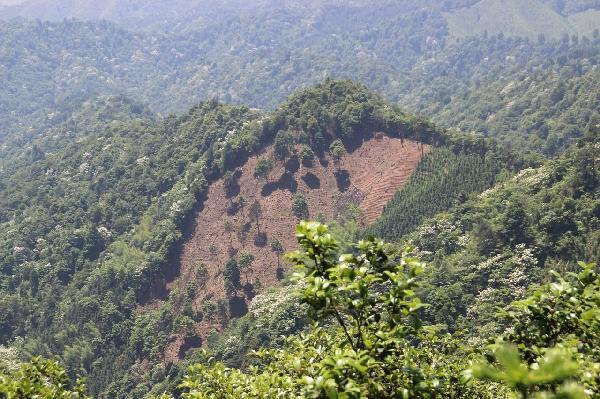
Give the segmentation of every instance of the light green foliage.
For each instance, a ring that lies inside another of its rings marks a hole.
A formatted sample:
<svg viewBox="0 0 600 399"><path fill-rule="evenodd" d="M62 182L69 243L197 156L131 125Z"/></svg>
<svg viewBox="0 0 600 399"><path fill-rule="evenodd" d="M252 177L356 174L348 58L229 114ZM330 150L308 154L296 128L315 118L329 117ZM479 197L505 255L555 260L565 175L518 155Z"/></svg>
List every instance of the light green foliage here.
<svg viewBox="0 0 600 399"><path fill-rule="evenodd" d="M581 399L588 398L583 388L572 383L562 383L576 375L579 366L572 360L569 352L562 349L551 349L535 363L535 367L530 368L523 364L516 346L503 345L494 350L494 356L498 366L494 367L486 364L477 365L471 371L476 377L487 380L505 383L524 399L531 398ZM555 386L552 391L540 391L539 387Z"/></svg>
<svg viewBox="0 0 600 399"><path fill-rule="evenodd" d="M267 157L262 157L258 159L255 169L254 174L255 177L260 178L268 179L268 177L270 173L273 168L273 162L271 158Z"/></svg>
<svg viewBox="0 0 600 399"><path fill-rule="evenodd" d="M526 299L513 303L505 314L511 326L492 348L495 361L494 365L482 363L473 368L472 372L477 377L505 383L525 398L531 397L534 392L536 397L551 398L583 398L600 395L600 350L598 344L600 340L600 277L596 270L596 265L580 262L581 271L577 274L571 273L565 278L554 272L556 280L538 289Z"/></svg>
<svg viewBox="0 0 600 399"><path fill-rule="evenodd" d="M344 155L346 154L346 150L344 146L344 145L340 139L335 139L331 144L329 148L329 152L339 170L341 160Z"/></svg>
<svg viewBox="0 0 600 399"><path fill-rule="evenodd" d="M415 332L408 327L407 319L423 306L413 294L416 283L416 278L422 271L422 265L415 259L410 258L406 255L398 260L385 251L383 242L370 240L360 242L355 246L360 256L344 255L338 258L338 242L330 235L326 226L315 223L300 223L296 235L304 251L290 254L289 259L305 269L295 276L306 282L307 286L304 292L304 300L314 308L320 318L335 317L347 336L348 342L354 351L371 350L381 353L386 353L386 341L391 337L403 336ZM375 287L387 287L383 292L379 292ZM340 313L340 309L346 310L347 314Z"/></svg>
<svg viewBox="0 0 600 399"><path fill-rule="evenodd" d="M72 385L65 370L55 362L39 358L35 358L29 363L23 364L18 370L6 372L0 368L0 397L8 399L33 398L48 399L66 399L87 398L85 391L85 386L82 380L78 380Z"/></svg>

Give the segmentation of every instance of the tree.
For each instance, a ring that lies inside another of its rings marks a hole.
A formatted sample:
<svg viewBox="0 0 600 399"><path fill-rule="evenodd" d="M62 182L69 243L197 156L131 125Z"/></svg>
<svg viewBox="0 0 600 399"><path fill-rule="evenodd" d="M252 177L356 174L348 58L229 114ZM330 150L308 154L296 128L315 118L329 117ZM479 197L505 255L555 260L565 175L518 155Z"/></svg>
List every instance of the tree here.
<svg viewBox="0 0 600 399"><path fill-rule="evenodd" d="M215 318L217 314L217 306L215 302L211 300L207 300L203 302L202 307L202 312L205 319L209 321L214 321Z"/></svg>
<svg viewBox="0 0 600 399"><path fill-rule="evenodd" d="M226 196L230 196L236 183L235 174L231 171L227 171L223 176L223 186Z"/></svg>
<svg viewBox="0 0 600 399"><path fill-rule="evenodd" d="M287 131L279 131L276 136L274 142L273 148L274 154L277 160L284 164L291 154L293 149L294 138L291 132Z"/></svg>
<svg viewBox="0 0 600 399"><path fill-rule="evenodd" d="M295 194L293 198L292 209L293 214L299 219L308 219L309 215L309 210L308 205L305 198L302 194L298 193L299 194Z"/></svg>
<svg viewBox="0 0 600 399"><path fill-rule="evenodd" d="M269 176L273 168L273 162L272 158L268 157L261 157L257 162L254 173L254 177L258 178L263 179L269 180Z"/></svg>
<svg viewBox="0 0 600 399"><path fill-rule="evenodd" d="M315 158L315 154L312 149L308 146L304 145L302 149L300 155L301 161L303 165L308 167L312 166Z"/></svg>
<svg viewBox="0 0 600 399"><path fill-rule="evenodd" d="M273 239L271 243L271 249L277 256L277 263L278 269L280 266L280 257L284 250L282 243L277 239Z"/></svg>
<svg viewBox="0 0 600 399"><path fill-rule="evenodd" d="M329 148L329 150L330 154L334 161L338 170L340 169L340 165L342 157L346 154L346 150L341 140L339 139L335 139L331 144Z"/></svg>
<svg viewBox="0 0 600 399"><path fill-rule="evenodd" d="M257 233L260 234L260 219L262 216L262 208L259 201L255 200L251 205L249 211L249 215L250 219L256 221Z"/></svg>
<svg viewBox="0 0 600 399"><path fill-rule="evenodd" d="M244 196L240 196L240 197L238 200L238 205L240 208L242 212L242 219L244 222L245 224L245 207L247 203L247 201L245 197Z"/></svg>
<svg viewBox="0 0 600 399"><path fill-rule="evenodd" d="M314 116L310 116L307 121L306 130L309 135L310 143L315 149L321 150L324 142L324 138L318 120Z"/></svg>
<svg viewBox="0 0 600 399"><path fill-rule="evenodd" d="M240 223L237 227L237 234L238 238L242 245L242 248L245 248L245 244L248 237L248 225L245 223Z"/></svg>
<svg viewBox="0 0 600 399"><path fill-rule="evenodd" d="M244 273L246 282L248 282L247 272L252 270L252 263L253 265L255 259L253 255L248 253L241 253L238 259L238 263L240 271Z"/></svg>
<svg viewBox="0 0 600 399"><path fill-rule="evenodd" d="M223 273L224 281L224 285L227 295L231 296L236 293L239 288L241 284L240 279L240 272L237 260L236 258L231 258L226 262Z"/></svg>
<svg viewBox="0 0 600 399"><path fill-rule="evenodd" d="M232 235L235 231L235 227L233 223L230 221L228 220L224 222L224 227L226 234L227 232L229 236L230 246L232 246Z"/></svg>

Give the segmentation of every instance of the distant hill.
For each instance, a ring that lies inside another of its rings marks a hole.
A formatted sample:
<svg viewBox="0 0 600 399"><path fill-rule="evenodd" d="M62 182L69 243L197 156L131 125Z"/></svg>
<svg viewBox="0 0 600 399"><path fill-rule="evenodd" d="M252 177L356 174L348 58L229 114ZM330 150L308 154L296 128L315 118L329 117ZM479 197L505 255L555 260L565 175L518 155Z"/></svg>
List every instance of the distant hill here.
<svg viewBox="0 0 600 399"><path fill-rule="evenodd" d="M537 39L539 35L558 38L564 35L572 35L576 34L592 36L594 29L600 28L600 12L591 9L575 13L568 16L563 16L550 6L538 0L483 0L470 7L456 10L445 14L451 36L461 37L482 34L486 32L491 35L501 33L508 36L519 36Z"/></svg>
<svg viewBox="0 0 600 399"><path fill-rule="evenodd" d="M6 20L18 17L51 21L60 21L73 18L86 21L107 20L121 24L125 28L147 31L156 28L172 31L181 31L208 24L212 25L240 15L257 14L268 10L287 9L303 9L306 15L316 15L324 7L347 7L368 5L369 1L361 0L307 0L300 2L289 0L255 0L251 1L237 0L109 0L102 1L90 0L15 0L4 3L0 1L0 19ZM404 8L415 9L409 2ZM391 0L384 0L382 4L391 3Z"/></svg>
<svg viewBox="0 0 600 399"><path fill-rule="evenodd" d="M448 40L444 20L439 13L411 9L404 4L329 7L307 18L305 10L294 8L268 10L258 15L237 16L226 22L218 20L182 35L151 32L132 32L110 22L81 22L77 21L47 22L14 21L0 24L0 98L0 140L13 134L25 142L41 128L59 124L84 101L99 95L124 95L148 104L153 111L163 115L184 110L203 100L214 98L233 104L244 104L255 108L272 109L294 92L329 77L348 78L364 83L414 112L434 117L449 127L452 114L437 118L450 101L461 101L461 96L490 84L535 71L551 70L563 79L578 78L599 65L600 36L539 41L497 36L461 38L460 42ZM511 130L508 141L537 132ZM561 132L560 136L576 136L583 126ZM528 148L540 151L546 146L542 143Z"/></svg>

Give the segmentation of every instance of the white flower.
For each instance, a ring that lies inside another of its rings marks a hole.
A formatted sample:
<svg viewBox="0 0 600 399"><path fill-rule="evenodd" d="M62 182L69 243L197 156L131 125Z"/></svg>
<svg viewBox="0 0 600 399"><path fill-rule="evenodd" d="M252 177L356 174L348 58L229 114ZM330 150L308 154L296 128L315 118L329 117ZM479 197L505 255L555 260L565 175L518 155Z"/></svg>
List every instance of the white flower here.
<svg viewBox="0 0 600 399"><path fill-rule="evenodd" d="M170 208L170 211L172 215L180 213L182 209L181 206L181 201L176 201L174 202L173 202Z"/></svg>
<svg viewBox="0 0 600 399"><path fill-rule="evenodd" d="M85 162L81 164L78 169L80 173L88 173L90 168L90 165L86 162Z"/></svg>
<svg viewBox="0 0 600 399"><path fill-rule="evenodd" d="M109 239L113 236L112 235L111 231L107 228L103 226L99 226L97 229L97 231L104 240Z"/></svg>

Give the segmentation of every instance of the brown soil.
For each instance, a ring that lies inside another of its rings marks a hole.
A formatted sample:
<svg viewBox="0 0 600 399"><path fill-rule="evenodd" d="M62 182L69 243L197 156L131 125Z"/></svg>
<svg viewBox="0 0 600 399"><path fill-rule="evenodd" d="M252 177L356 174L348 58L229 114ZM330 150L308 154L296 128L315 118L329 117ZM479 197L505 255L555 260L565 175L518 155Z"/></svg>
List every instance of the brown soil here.
<svg viewBox="0 0 600 399"><path fill-rule="evenodd" d="M204 264L209 277L200 283L193 307L200 311L205 301L226 298L222 273L225 264L232 254L245 252L253 255L255 259L252 269L241 275L241 284L249 283L256 287L258 281L262 288L277 285L286 266L271 249L271 241L276 238L282 243L285 252L296 249L296 241L293 232L297 219L290 210L294 193L301 193L308 203L311 219L335 220L351 202L363 209L363 223L372 223L381 213L398 188L404 184L421 159L422 149L417 143L376 135L377 137L358 144L357 148L343 158L338 168L328 156L315 162L311 167L301 166L292 173L284 174L284 168L277 164L267 181L256 179L253 175L258 157L271 154L270 147L258 156L250 159L240 170L238 196L228 199L221 180L210 187L202 209L198 212L190 237L183 245L179 261L180 276L166 286L169 292L176 287L184 288L188 281L198 280L197 273L199 264ZM180 351L183 340L178 338L170 346L166 355L167 362L177 360L181 355ZM258 223L249 219L249 207L255 200L260 203L263 214ZM203 321L197 327L197 334L204 340L211 330L219 327L214 323ZM242 195L248 204L234 214L227 208ZM239 234L226 232L226 222L240 229L246 224L246 240ZM265 244L254 243L259 230L267 236ZM241 289L238 294L241 299L249 297ZM241 308L232 310L243 313L243 300ZM422 153L428 153L429 147L425 146Z"/></svg>

